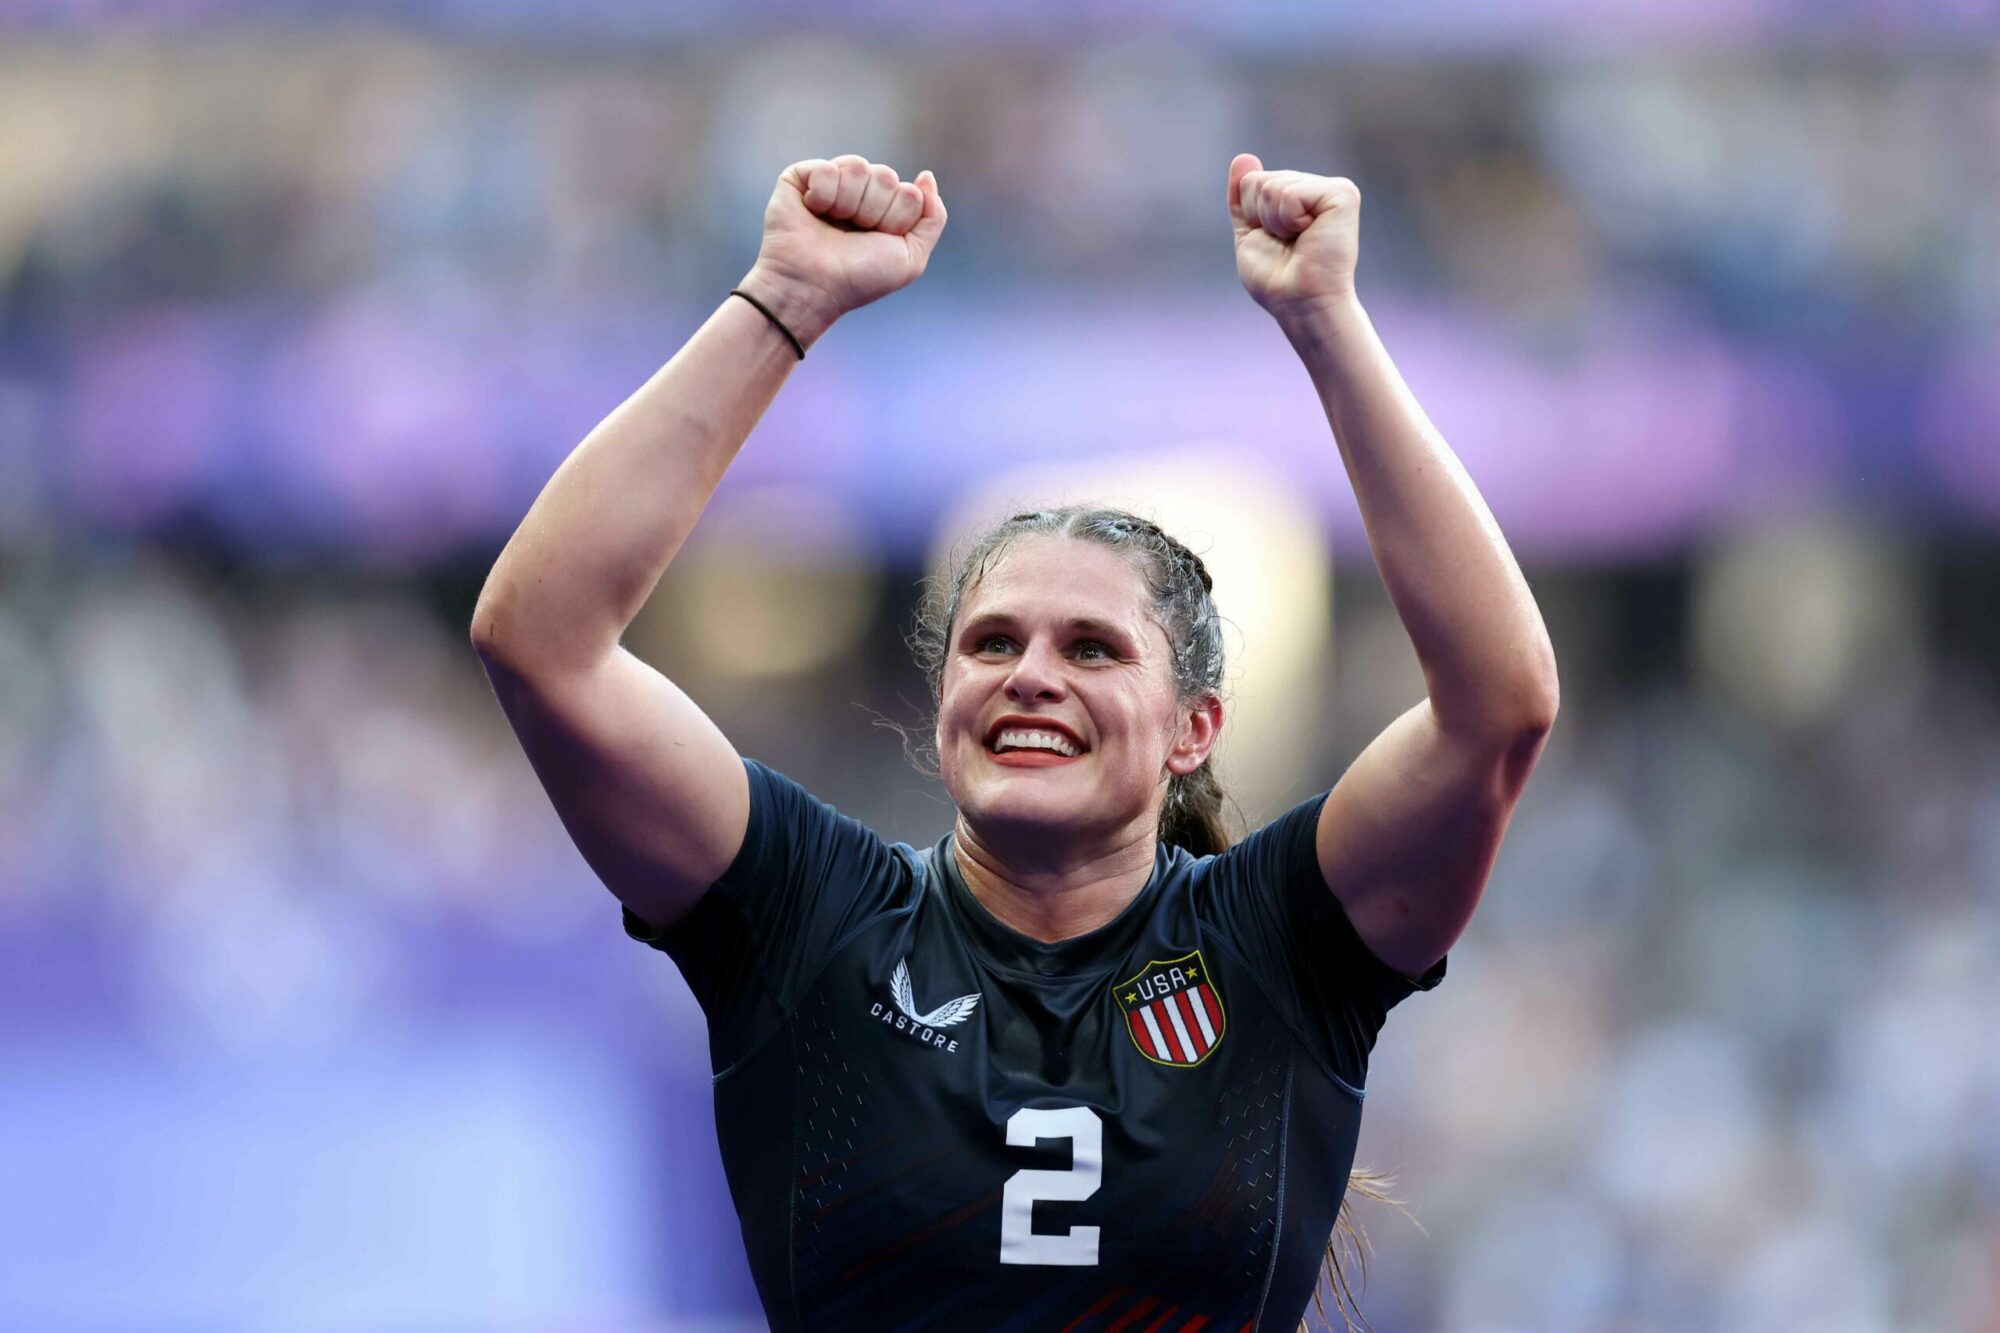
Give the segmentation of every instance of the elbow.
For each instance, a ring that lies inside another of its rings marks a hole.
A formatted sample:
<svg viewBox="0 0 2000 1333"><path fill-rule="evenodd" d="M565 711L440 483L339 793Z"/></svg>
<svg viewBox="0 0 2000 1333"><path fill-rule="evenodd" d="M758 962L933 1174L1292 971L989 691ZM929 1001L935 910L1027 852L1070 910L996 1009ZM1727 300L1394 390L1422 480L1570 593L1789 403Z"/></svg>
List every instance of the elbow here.
<svg viewBox="0 0 2000 1333"><path fill-rule="evenodd" d="M1536 748L1553 727L1560 700L1553 654L1545 648L1496 672L1490 665L1458 680L1447 694L1432 688L1432 705L1444 729L1488 749Z"/></svg>
<svg viewBox="0 0 2000 1333"><path fill-rule="evenodd" d="M511 689L528 678L529 669L501 631L507 622L505 617L483 596L475 610L469 632L470 642L488 682L505 707Z"/></svg>
<svg viewBox="0 0 2000 1333"><path fill-rule="evenodd" d="M1547 653L1538 670L1531 673L1518 692L1513 729L1520 739L1537 743L1551 732L1559 710L1560 690L1552 653Z"/></svg>
<svg viewBox="0 0 2000 1333"><path fill-rule="evenodd" d="M1539 742L1552 731L1560 705L1560 689L1556 652L1546 621L1523 584L1520 598L1503 630L1499 628L1490 642L1495 653L1492 673L1506 681L1496 710L1502 735L1511 743L1527 742L1530 749L1539 749Z"/></svg>
<svg viewBox="0 0 2000 1333"><path fill-rule="evenodd" d="M1483 703L1470 711L1474 719L1459 732L1490 767L1494 782L1491 790L1498 809L1510 810L1519 799L1552 731L1559 707L1559 688L1552 654L1545 649L1522 670L1511 672L1502 680L1489 680L1481 693Z"/></svg>
<svg viewBox="0 0 2000 1333"><path fill-rule="evenodd" d="M512 543L502 552L480 587L468 628L470 643L482 662L490 668L517 659L525 647L539 639L532 629L540 624L544 610L534 594L540 581L510 558Z"/></svg>
<svg viewBox="0 0 2000 1333"><path fill-rule="evenodd" d="M1510 807L1518 800L1553 728L1559 708L1559 690L1551 658L1546 672L1531 675L1515 695L1516 702L1499 737L1499 786L1503 801Z"/></svg>
<svg viewBox="0 0 2000 1333"><path fill-rule="evenodd" d="M1428 701L1431 724L1444 739L1448 750L1479 789L1484 807L1502 823L1517 803L1553 729L1561 700L1553 651L1545 633L1526 646L1470 667L1447 682L1451 688L1440 689L1435 679Z"/></svg>
<svg viewBox="0 0 2000 1333"><path fill-rule="evenodd" d="M494 614L483 590L473 611L469 627L469 638L474 649L482 658L488 655L494 640Z"/></svg>
<svg viewBox="0 0 2000 1333"><path fill-rule="evenodd" d="M567 618L551 621L546 599L523 599L508 593L496 593L491 582L477 600L468 631L470 643L491 680L539 678L596 667L617 650L619 633L588 634Z"/></svg>
<svg viewBox="0 0 2000 1333"><path fill-rule="evenodd" d="M481 593L476 603L469 628L469 636L472 647L483 662L490 665L498 661L503 653L503 641L502 628L505 618L499 599L492 596L490 586Z"/></svg>

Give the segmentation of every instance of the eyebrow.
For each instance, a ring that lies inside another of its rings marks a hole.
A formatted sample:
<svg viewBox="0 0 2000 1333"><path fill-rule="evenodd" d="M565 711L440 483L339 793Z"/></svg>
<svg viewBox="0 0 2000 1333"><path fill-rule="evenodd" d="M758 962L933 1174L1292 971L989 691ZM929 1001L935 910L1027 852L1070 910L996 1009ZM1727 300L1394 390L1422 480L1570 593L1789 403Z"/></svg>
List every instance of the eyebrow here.
<svg viewBox="0 0 2000 1333"><path fill-rule="evenodd" d="M1124 626L1091 617L1071 617L1063 622L1062 628L1079 633L1105 635L1129 642L1132 637L1131 631ZM965 624L961 632L965 634L995 625L1018 626L1021 622L1016 615L1003 611L991 611L982 613Z"/></svg>

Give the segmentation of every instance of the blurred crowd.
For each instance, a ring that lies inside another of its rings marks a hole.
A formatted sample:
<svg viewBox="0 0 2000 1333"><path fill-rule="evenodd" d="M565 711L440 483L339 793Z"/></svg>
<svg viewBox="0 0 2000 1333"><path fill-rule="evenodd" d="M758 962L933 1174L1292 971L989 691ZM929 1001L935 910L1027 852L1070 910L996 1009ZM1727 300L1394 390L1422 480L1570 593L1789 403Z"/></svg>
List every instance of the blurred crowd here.
<svg viewBox="0 0 2000 1333"><path fill-rule="evenodd" d="M1991 327L2000 290L1995 241L1996 52L1988 45L1949 52L1693 51L1547 60L1346 62L1325 51L1250 56L1159 37L1080 45L1064 52L799 35L728 47L669 44L614 55L454 45L368 31L181 43L11 44L0 99L12 166L0 191L0 284L16 320L44 324L144 303L327 300L374 290L429 301L471 288L507 297L523 320L582 302L658 300L711 289L753 254L762 203L802 140L891 163L908 178L933 165L953 208L953 238L935 267L958 282L1005 275L1121 284L1230 281L1221 181L1232 153L1254 147L1269 166L1351 175L1365 186L1369 279L1377 285L1428 288L1556 339L1576 336L1594 302L1685 299L1745 335L1821 353L1880 331L1928 341Z"/></svg>
<svg viewBox="0 0 2000 1333"><path fill-rule="evenodd" d="M1363 295L1404 309L1395 324L1468 364L1488 344L1524 359L1490 380L1610 366L1546 425L1577 455L1683 400L1697 454L1716 430L1730 439L1750 499L1806 484L1874 505L2000 515L2000 470L1986 444L2000 428L2000 57L1991 43L1824 51L1795 36L1769 50L1701 49L1485 60L1239 51L1155 35L1074 46L882 42L828 33L602 50L458 44L363 28L83 45L24 37L0 50L0 477L0 541L73 521L112 531L219 531L238 544L437 551L502 536L569 443L675 347L755 259L761 213L780 169L799 156L848 152L939 176L953 219L922 292L829 345L842 397L884 405L874 448L914 455L929 441L900 399L913 347L947 341L963 359L990 356L975 327L988 319L1010 344L1090 310L1171 305L1190 293L1239 310L1222 195L1227 161L1248 147L1272 167L1351 175L1365 191ZM880 319L938 320L845 366L837 358ZM1681 358L1703 366L1699 391L1644 387Z"/></svg>
<svg viewBox="0 0 2000 1333"><path fill-rule="evenodd" d="M1699 670L1686 605L1666 615L1666 659L1630 669L1602 650L1623 595L1569 574L1543 583L1567 678L1564 711L1446 985L1395 1010L1377 1048L1359 1161L1392 1169L1424 1232L1381 1205L1361 1205L1375 1248L1365 1309L1382 1330L1933 1330L1968 1333L2000 1327L2000 836L2000 718L1991 662L1921 652L1894 672L1855 681L1812 726L1787 725ZM665 960L623 939L612 902L576 856L514 744L465 638L467 597L447 584L320 587L147 555L56 578L27 566L0 588L0 896L0 1026L244 1062L370 1046L452 1015L534 1008L566 1015L657 1083L649 1097L699 1109L707 1086L700 1016ZM949 827L949 804L875 719L920 725L921 681L887 622L841 661L805 677L691 687L735 741L892 838L924 845ZM1420 685L1380 588L1366 571L1339 584L1337 707L1301 784L1325 782ZM694 1234L734 1235L720 1191L660 1197L643 1176L618 1187L661 1263ZM670 1151L713 1169L707 1130L642 1112L612 1155ZM709 1272L658 1294L660 1311L753 1309L748 1292ZM124 1206L165 1216L181 1201L131 1197Z"/></svg>
<svg viewBox="0 0 2000 1333"><path fill-rule="evenodd" d="M1362 1308L1382 1333L2000 1333L2000 569L2000 49L1993 41L1814 44L1804 27L1739 41L1471 56L1442 33L1358 51L1284 42L1269 5L1261 43L1134 34L1058 44L885 39L779 30L631 45L456 41L378 26L218 27L195 39L5 31L0 74L0 1327L751 1328L756 1309L715 1157L701 1017L666 959L627 940L509 733L466 639L474 594L498 547L575 440L674 349L752 262L772 181L796 157L849 151L938 176L953 219L918 300L860 318L798 377L733 475L794 488L782 526L826 541L803 555L755 528L698 573L678 562L629 644L685 686L736 743L896 841L941 837L952 808L893 730L924 728L923 683L901 644L926 543L966 476L1102 446L1164 456L1147 402L1300 494L1342 484L1325 435L1271 409L1303 377L1218 323L1240 308L1222 196L1229 157L1355 177L1365 193L1362 293L1528 562L1562 663L1563 713L1445 985L1396 1009L1377 1047L1358 1164L1392 1170L1417 1221L1356 1201L1375 1246ZM1423 686L1350 518L1334 526L1330 707L1239 821L1253 825L1327 783ZM1324 628L1315 612L1286 630L1308 664ZM530 3L446 11L543 17ZM1314 580L1255 589L1272 606Z"/></svg>

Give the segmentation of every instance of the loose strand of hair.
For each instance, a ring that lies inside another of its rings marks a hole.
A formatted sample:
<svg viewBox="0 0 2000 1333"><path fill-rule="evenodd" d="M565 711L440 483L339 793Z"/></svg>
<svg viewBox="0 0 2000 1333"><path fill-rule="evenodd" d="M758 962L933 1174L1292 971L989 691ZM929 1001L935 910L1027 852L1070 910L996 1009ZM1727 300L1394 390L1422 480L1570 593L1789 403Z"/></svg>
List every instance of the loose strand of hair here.
<svg viewBox="0 0 2000 1333"><path fill-rule="evenodd" d="M1405 1215L1424 1235L1429 1233L1401 1201L1386 1192L1394 1182L1394 1173L1357 1168L1350 1172L1347 1192L1340 1206L1333 1235L1329 1237L1322 1265L1327 1287L1332 1290L1343 1328L1349 1333L1373 1329L1360 1309L1359 1294L1366 1289L1368 1262L1373 1243L1355 1215L1354 1200L1356 1195L1392 1206ZM1359 1270L1359 1287L1351 1285L1339 1251L1344 1247L1350 1252ZM1317 1282L1314 1289L1314 1308L1323 1324L1332 1326ZM1300 1333L1310 1333L1309 1321L1301 1318Z"/></svg>

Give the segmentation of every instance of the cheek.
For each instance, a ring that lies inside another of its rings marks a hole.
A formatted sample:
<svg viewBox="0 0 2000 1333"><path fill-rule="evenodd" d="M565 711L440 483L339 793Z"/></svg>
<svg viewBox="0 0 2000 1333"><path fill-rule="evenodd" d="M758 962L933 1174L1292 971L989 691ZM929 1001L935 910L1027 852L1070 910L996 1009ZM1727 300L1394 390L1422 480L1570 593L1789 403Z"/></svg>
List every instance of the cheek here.
<svg viewBox="0 0 2000 1333"><path fill-rule="evenodd" d="M937 740L941 749L964 738L976 722L977 714L976 702L962 685L947 683L940 699L937 711Z"/></svg>
<svg viewBox="0 0 2000 1333"><path fill-rule="evenodd" d="M1145 689L1126 689L1107 702L1107 724L1115 727L1127 744L1142 747L1149 744L1160 729L1161 702Z"/></svg>

